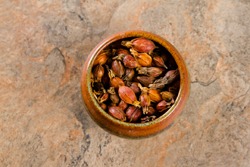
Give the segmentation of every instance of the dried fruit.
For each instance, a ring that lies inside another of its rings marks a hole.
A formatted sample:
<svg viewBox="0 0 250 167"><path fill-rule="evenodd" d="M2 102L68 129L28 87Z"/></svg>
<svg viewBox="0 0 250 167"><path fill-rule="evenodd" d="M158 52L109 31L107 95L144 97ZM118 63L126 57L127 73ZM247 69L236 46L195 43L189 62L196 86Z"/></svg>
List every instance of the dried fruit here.
<svg viewBox="0 0 250 167"><path fill-rule="evenodd" d="M115 118L121 121L126 121L126 116L122 109L120 107L116 106L110 106L108 109L108 113Z"/></svg>
<svg viewBox="0 0 250 167"><path fill-rule="evenodd" d="M162 68L156 67L141 67L137 68L138 75L139 74L150 76L155 77L155 78L161 75L164 70Z"/></svg>
<svg viewBox="0 0 250 167"><path fill-rule="evenodd" d="M148 53L153 51L156 47L154 43L151 40L141 37L137 38L136 38L130 41L124 41L123 40L122 45L127 47L129 48L133 47L132 48L139 52L141 52Z"/></svg>
<svg viewBox="0 0 250 167"><path fill-rule="evenodd" d="M171 70L166 73L164 77L161 78L154 81L154 83L149 85L150 88L159 89L165 88L164 87L164 86L171 83L179 76L179 72L177 68L176 70Z"/></svg>
<svg viewBox="0 0 250 167"><path fill-rule="evenodd" d="M133 78L135 74L135 73L134 69L128 68L127 68L125 72L125 74L123 78L123 80L127 81L131 81Z"/></svg>
<svg viewBox="0 0 250 167"><path fill-rule="evenodd" d="M146 93L142 93L139 98L142 108L143 112L143 114L147 114L148 113L148 109L151 103L151 101L149 95Z"/></svg>
<svg viewBox="0 0 250 167"><path fill-rule="evenodd" d="M136 82L133 82L130 86L130 87L134 92L136 94L140 93L140 89L138 85L140 83Z"/></svg>
<svg viewBox="0 0 250 167"><path fill-rule="evenodd" d="M95 82L101 82L102 78L104 74L104 69L102 65L97 65L94 69L93 73L95 80Z"/></svg>
<svg viewBox="0 0 250 167"><path fill-rule="evenodd" d="M159 112L162 112L170 108L171 106L174 102L174 100L172 100L169 102L168 102L164 100L160 101L156 106L156 110Z"/></svg>
<svg viewBox="0 0 250 167"><path fill-rule="evenodd" d="M136 77L138 81L142 84L144 84L142 85L147 87L154 82L155 78L151 76L138 76Z"/></svg>
<svg viewBox="0 0 250 167"><path fill-rule="evenodd" d="M128 104L122 100L121 100L119 104L117 105L124 111L128 106Z"/></svg>
<svg viewBox="0 0 250 167"><path fill-rule="evenodd" d="M115 77L115 75L112 70L109 70L110 85L110 86L115 88L119 88L119 86L124 86L125 85L124 81L120 78L119 77Z"/></svg>
<svg viewBox="0 0 250 167"><path fill-rule="evenodd" d="M156 109L155 111L154 107L151 106L149 107L148 108L147 116L148 114L150 116L155 114L156 113Z"/></svg>
<svg viewBox="0 0 250 167"><path fill-rule="evenodd" d="M125 102L129 104L131 104L137 107L140 107L140 102L138 101L137 100L136 96L133 90L130 88L126 86L120 86L118 90L118 94L121 99Z"/></svg>
<svg viewBox="0 0 250 167"><path fill-rule="evenodd" d="M109 57L108 56L108 51L104 51L102 52L98 55L94 61L93 66L98 65L102 65L106 63Z"/></svg>
<svg viewBox="0 0 250 167"><path fill-rule="evenodd" d="M172 93L168 91L164 91L160 93L161 95L163 100L167 101L171 101L172 100L174 96L173 93Z"/></svg>
<svg viewBox="0 0 250 167"><path fill-rule="evenodd" d="M141 112L140 108L133 106L129 106L126 111L126 115L130 123L131 122L136 122L139 118L140 120L140 118L142 114L142 110Z"/></svg>
<svg viewBox="0 0 250 167"><path fill-rule="evenodd" d="M157 55L154 55L153 58L153 60L156 66L161 67L163 67L167 69L169 68L166 66L162 57Z"/></svg>
<svg viewBox="0 0 250 167"><path fill-rule="evenodd" d="M161 95L159 91L155 89L149 89L148 92L150 98L152 102L158 102L162 100L162 99Z"/></svg>
<svg viewBox="0 0 250 167"><path fill-rule="evenodd" d="M140 66L151 66L152 62L152 60L151 56L146 53L139 53L133 49L130 49L131 54L133 55Z"/></svg>
<svg viewBox="0 0 250 167"><path fill-rule="evenodd" d="M132 55L128 54L129 55L125 55L123 59L124 66L128 68L135 68L139 67L139 65L137 61Z"/></svg>
<svg viewBox="0 0 250 167"><path fill-rule="evenodd" d="M125 71L123 64L122 65L121 61L117 60L114 60L111 65L111 68L114 74L120 78L124 75Z"/></svg>

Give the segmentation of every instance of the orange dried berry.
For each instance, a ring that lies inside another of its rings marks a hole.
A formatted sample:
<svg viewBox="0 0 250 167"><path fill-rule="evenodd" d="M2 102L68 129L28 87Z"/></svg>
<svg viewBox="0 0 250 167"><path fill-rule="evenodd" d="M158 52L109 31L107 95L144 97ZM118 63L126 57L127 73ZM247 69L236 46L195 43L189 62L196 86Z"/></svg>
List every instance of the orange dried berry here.
<svg viewBox="0 0 250 167"><path fill-rule="evenodd" d="M149 54L145 53L139 53L135 50L134 49L130 49L131 54L136 58L136 60L140 66L148 67L152 65L152 58Z"/></svg>
<svg viewBox="0 0 250 167"><path fill-rule="evenodd" d="M162 99L161 95L159 91L155 89L149 89L148 92L150 98L152 102L160 102Z"/></svg>
<svg viewBox="0 0 250 167"><path fill-rule="evenodd" d="M136 96L133 90L130 88L126 86L120 86L118 90L118 94L121 99L128 104L135 105L133 106L140 107L140 102L138 101L137 100Z"/></svg>
<svg viewBox="0 0 250 167"><path fill-rule="evenodd" d="M94 61L93 66L98 65L96 64L102 65L106 63L109 57L108 55L108 51L104 51L98 55Z"/></svg>

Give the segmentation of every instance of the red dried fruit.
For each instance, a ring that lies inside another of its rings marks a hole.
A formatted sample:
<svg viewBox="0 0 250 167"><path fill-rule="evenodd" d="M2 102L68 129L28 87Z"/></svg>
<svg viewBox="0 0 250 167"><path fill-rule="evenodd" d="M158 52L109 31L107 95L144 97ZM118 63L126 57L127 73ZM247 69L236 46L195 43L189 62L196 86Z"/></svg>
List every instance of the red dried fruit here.
<svg viewBox="0 0 250 167"><path fill-rule="evenodd" d="M110 106L108 109L108 113L115 118L121 121L126 121L126 116L122 109L120 107L116 106Z"/></svg>
<svg viewBox="0 0 250 167"><path fill-rule="evenodd" d="M136 77L137 79L142 85L147 87L154 82L155 78L151 76L138 76Z"/></svg>
<svg viewBox="0 0 250 167"><path fill-rule="evenodd" d="M119 104L117 105L124 111L128 106L128 104L122 100L121 100Z"/></svg>
<svg viewBox="0 0 250 167"><path fill-rule="evenodd" d="M123 59L124 66L128 68L135 68L139 67L139 65L137 61L136 60L132 55L128 54L129 55L125 55Z"/></svg>
<svg viewBox="0 0 250 167"><path fill-rule="evenodd" d="M130 68L127 68L125 71L125 76L124 74L123 80L127 81L131 81L133 78L135 74L135 73L134 69Z"/></svg>
<svg viewBox="0 0 250 167"><path fill-rule="evenodd" d="M130 87L134 92L136 94L140 93L140 89L138 85L140 83L136 82L133 82L130 86Z"/></svg>
<svg viewBox="0 0 250 167"><path fill-rule="evenodd" d="M118 94L121 99L128 104L131 104L137 107L140 107L140 102L138 101L137 100L136 96L133 90L130 88L126 86L120 86L118 90Z"/></svg>
<svg viewBox="0 0 250 167"><path fill-rule="evenodd" d="M120 78L124 75L125 71L123 64L122 65L121 61L117 60L114 60L111 65L111 68L116 76L120 77Z"/></svg>
<svg viewBox="0 0 250 167"><path fill-rule="evenodd" d="M157 55L154 55L153 58L153 60L156 66L161 67L163 67L167 69L169 68L166 66L162 57Z"/></svg>
<svg viewBox="0 0 250 167"><path fill-rule="evenodd" d="M150 40L142 37L138 37L140 38L136 38L130 41L122 41L121 45L122 43L122 45L127 47L129 48L133 47L132 48L139 52L141 52L148 53L153 51L156 47L154 43Z"/></svg>
<svg viewBox="0 0 250 167"><path fill-rule="evenodd" d="M131 122L136 122L139 118L140 120L140 118L142 114L142 110L141 112L140 108L133 106L129 106L127 110L126 111L126 115L130 123Z"/></svg>

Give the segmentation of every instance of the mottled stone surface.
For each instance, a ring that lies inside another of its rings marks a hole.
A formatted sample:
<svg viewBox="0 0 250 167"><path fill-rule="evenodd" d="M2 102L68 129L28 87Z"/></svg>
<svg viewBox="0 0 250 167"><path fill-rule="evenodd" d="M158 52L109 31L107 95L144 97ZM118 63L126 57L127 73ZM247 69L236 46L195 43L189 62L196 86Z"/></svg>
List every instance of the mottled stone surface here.
<svg viewBox="0 0 250 167"><path fill-rule="evenodd" d="M88 0L26 0L16 1L1 0L0 5L0 49L1 53L0 70L0 167L29 167L33 166L56 167L66 166L73 167L119 167L130 167L134 166L143 167L189 167L193 166L210 167L249 167L250 161L250 32L250 0L194 0L190 1L174 0L156 0L152 1L144 0L98 0L94 1ZM191 92L190 97L182 113L171 127L157 135L146 139L134 140L125 139L114 136L101 129L90 118L83 106L80 91L80 83L81 69L88 54L98 42L113 33L133 29L140 29L153 32L162 36L170 41L179 51L183 56L189 69L191 81Z"/></svg>

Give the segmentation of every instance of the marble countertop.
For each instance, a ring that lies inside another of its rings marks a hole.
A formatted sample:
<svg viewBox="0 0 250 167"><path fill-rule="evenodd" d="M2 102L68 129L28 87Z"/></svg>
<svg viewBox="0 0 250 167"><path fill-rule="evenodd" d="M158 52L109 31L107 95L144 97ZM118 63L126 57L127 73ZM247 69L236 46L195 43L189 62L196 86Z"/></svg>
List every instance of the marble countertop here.
<svg viewBox="0 0 250 167"><path fill-rule="evenodd" d="M31 166L58 167L66 166L73 167L133 167L189 167L193 166L210 167L247 167L250 163L250 31L250 0L194 0L190 1L174 0L156 0L152 1L142 0L101 0L91 1L81 0L65 1L53 0L40 1L30 0L28 1L2 1L0 7L0 48L1 52L0 77L0 166L7 167L27 167ZM173 125L158 135L144 139L134 140L121 138L110 134L99 127L89 116L84 108L80 91L80 85L81 69L86 58L95 45L106 37L117 32L138 29L153 32L167 39L176 47L183 57L189 70L191 82L191 90L189 99L182 113L175 121Z"/></svg>

